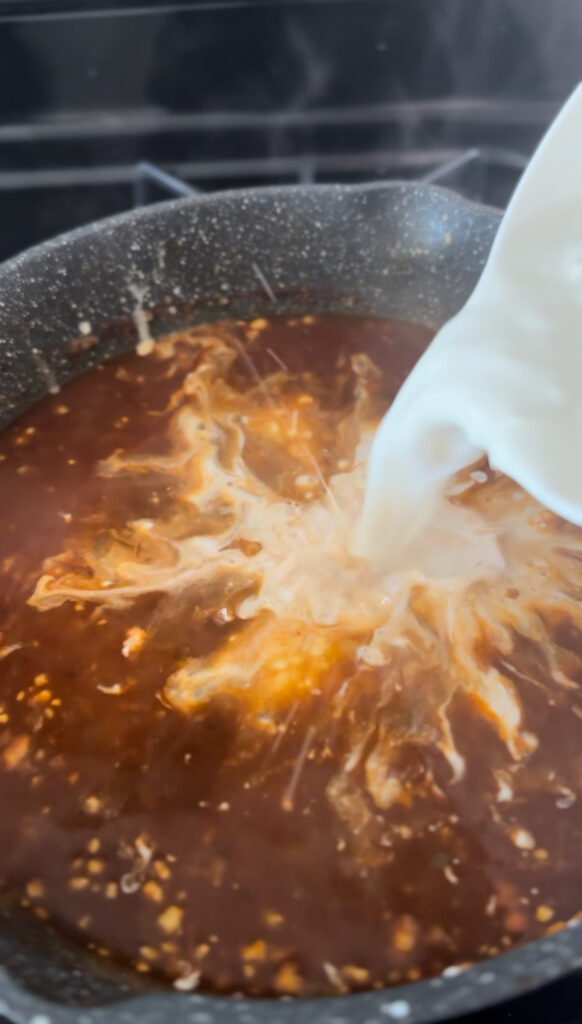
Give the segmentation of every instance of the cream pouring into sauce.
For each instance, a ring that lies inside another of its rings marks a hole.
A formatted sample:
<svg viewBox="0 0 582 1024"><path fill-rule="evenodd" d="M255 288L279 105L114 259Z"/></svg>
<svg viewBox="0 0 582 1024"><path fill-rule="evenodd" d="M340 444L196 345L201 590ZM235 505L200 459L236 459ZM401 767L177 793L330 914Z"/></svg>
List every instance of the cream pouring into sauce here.
<svg viewBox="0 0 582 1024"><path fill-rule="evenodd" d="M474 292L461 312L442 328L407 379L378 429L369 458L366 498L354 545L355 554L388 562L401 560L414 537L434 518L450 476L486 454L492 467L511 477L545 506L577 525L582 525L582 461L577 446L582 438L582 404L579 397L582 380L582 90L579 86L554 122L531 161L506 212L486 266Z"/></svg>

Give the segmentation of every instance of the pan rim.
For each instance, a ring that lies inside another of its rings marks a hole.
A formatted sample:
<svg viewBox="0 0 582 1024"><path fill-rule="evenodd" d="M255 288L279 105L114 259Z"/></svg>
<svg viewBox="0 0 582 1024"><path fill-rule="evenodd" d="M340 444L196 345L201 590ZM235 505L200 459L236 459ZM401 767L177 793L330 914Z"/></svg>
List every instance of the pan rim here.
<svg viewBox="0 0 582 1024"><path fill-rule="evenodd" d="M493 220L500 222L502 211L495 207L468 199L441 185L400 179L392 179L385 182L369 182L350 184L334 183L271 185L234 189L169 199L117 213L59 234L0 261L0 277L13 269L20 270L35 259L43 259L81 240L108 229L114 230L130 223L152 220L168 211L215 204L219 202L261 198L284 199L297 195L327 194L336 196L345 195L399 192L433 194L440 197L451 205L488 216Z"/></svg>

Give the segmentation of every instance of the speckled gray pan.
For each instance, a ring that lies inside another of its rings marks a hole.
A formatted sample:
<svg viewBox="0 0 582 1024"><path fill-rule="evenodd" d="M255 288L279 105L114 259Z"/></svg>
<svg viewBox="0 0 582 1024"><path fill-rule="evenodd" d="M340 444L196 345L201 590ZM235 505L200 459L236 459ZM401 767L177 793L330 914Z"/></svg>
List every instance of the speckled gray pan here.
<svg viewBox="0 0 582 1024"><path fill-rule="evenodd" d="M50 389L94 365L137 344L136 308L147 310L152 335L208 318L328 310L396 316L439 325L458 309L476 281L498 225L498 213L466 203L442 189L415 184L395 183L352 187L330 186L250 190L161 204L93 225L34 249L0 266L0 427ZM453 1017L531 989L582 966L582 929L576 922L556 935L467 970L451 969L442 977L376 993L306 1001L235 1000L177 993L148 985L131 974L107 967L8 903L0 908L0 1012L14 1021L35 1024L299 1024L381 1024L386 1021L420 1022Z"/></svg>

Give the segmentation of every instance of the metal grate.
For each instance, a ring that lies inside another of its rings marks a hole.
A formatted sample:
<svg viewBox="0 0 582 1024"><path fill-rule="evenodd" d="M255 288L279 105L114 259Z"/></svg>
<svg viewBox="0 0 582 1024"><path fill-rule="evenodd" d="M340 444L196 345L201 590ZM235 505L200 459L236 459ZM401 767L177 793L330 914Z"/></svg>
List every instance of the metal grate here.
<svg viewBox="0 0 582 1024"><path fill-rule="evenodd" d="M266 159L262 161L222 161L219 165L199 164L185 165L179 168L180 176L150 162L142 161L135 166L132 176L133 206L140 206L164 197L193 195L203 190L200 185L187 182L190 177L206 185L206 191L213 190L212 178L236 185L254 178L261 184L281 179L303 184L309 184L335 177L344 180L356 177L410 177L424 182L443 184L472 199L504 205L529 159L517 151L492 147L472 147L461 152L431 151L418 152L315 155L308 154L283 160Z"/></svg>

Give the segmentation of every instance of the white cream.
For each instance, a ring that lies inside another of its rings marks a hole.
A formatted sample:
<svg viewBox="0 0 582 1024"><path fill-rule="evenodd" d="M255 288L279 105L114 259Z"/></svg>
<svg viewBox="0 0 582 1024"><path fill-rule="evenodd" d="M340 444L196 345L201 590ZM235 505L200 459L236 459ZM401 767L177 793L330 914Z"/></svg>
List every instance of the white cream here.
<svg viewBox="0 0 582 1024"><path fill-rule="evenodd" d="M416 533L424 527L433 515L451 475L487 453L491 465L511 477L544 505L577 525L582 525L582 150L582 86L577 89L538 148L508 208L481 279L463 310L439 332L401 389L377 433L369 459L366 498L355 542L356 554L374 559L397 560Z"/></svg>

